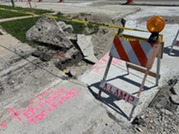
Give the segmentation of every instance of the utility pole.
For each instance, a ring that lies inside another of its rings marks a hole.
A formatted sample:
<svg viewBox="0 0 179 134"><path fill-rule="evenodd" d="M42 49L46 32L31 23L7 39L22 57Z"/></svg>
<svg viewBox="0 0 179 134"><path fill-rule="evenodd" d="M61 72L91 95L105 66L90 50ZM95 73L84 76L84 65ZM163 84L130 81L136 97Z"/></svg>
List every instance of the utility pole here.
<svg viewBox="0 0 179 134"><path fill-rule="evenodd" d="M14 0L11 0L12 6L12 7L16 7L15 6Z"/></svg>

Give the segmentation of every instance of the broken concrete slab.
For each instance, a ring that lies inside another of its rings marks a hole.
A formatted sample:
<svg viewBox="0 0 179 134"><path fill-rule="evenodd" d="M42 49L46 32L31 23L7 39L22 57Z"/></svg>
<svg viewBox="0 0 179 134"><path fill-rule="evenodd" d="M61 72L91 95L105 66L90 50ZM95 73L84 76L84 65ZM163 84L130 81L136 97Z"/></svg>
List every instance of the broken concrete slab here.
<svg viewBox="0 0 179 134"><path fill-rule="evenodd" d="M56 23L61 27L61 29L65 32L72 33L74 30L72 25L69 25L64 22L64 21L60 21Z"/></svg>
<svg viewBox="0 0 179 134"><path fill-rule="evenodd" d="M94 53L93 46L91 39L91 36L82 35L78 34L80 35L77 35L77 43L81 50L84 56L84 60L85 58L88 62L89 61L93 63L95 63L99 60L95 57Z"/></svg>
<svg viewBox="0 0 179 134"><path fill-rule="evenodd" d="M62 70L66 69L66 68L71 66L75 64L78 64L83 58L82 54L81 53L76 47L73 47L71 48L65 52L59 52L55 53L52 57L53 57L51 60L55 65L58 69Z"/></svg>
<svg viewBox="0 0 179 134"><path fill-rule="evenodd" d="M72 43L68 38L67 38L65 34L62 30L57 23L55 19L50 18L43 16L45 17L42 17L37 21L35 25L30 28L26 33L26 37L28 40L32 40L37 42L46 43L44 44L49 44L63 48L67 48L67 49L74 45Z"/></svg>

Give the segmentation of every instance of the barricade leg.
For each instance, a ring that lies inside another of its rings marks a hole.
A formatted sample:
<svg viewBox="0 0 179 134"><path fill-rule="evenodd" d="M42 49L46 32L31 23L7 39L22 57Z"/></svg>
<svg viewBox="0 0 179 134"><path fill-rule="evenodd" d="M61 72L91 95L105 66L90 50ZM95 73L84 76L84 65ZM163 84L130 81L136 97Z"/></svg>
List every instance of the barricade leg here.
<svg viewBox="0 0 179 134"><path fill-rule="evenodd" d="M131 120L133 114L136 107L137 106L133 106L131 112L129 116L129 120Z"/></svg>
<svg viewBox="0 0 179 134"><path fill-rule="evenodd" d="M137 95L139 98L142 91L144 85L148 74L149 72L149 70L148 67L145 73L144 77L142 81L142 84L141 85L138 93Z"/></svg>
<svg viewBox="0 0 179 134"><path fill-rule="evenodd" d="M161 60L160 56L161 54L161 50L162 46L160 46L159 51L157 57L157 65L156 78L156 86L158 86L159 79L160 75L160 66Z"/></svg>
<svg viewBox="0 0 179 134"><path fill-rule="evenodd" d="M126 63L127 72L129 75L129 68L127 62Z"/></svg>
<svg viewBox="0 0 179 134"><path fill-rule="evenodd" d="M171 54L174 46L176 42L176 40L179 34L179 29L178 31L172 43L172 44L169 54Z"/></svg>
<svg viewBox="0 0 179 134"><path fill-rule="evenodd" d="M113 58L111 55L107 64L105 72L102 80L101 83L105 81L109 70L110 68L111 63ZM98 93L98 98L100 98L101 94L102 90L101 92L101 88Z"/></svg>

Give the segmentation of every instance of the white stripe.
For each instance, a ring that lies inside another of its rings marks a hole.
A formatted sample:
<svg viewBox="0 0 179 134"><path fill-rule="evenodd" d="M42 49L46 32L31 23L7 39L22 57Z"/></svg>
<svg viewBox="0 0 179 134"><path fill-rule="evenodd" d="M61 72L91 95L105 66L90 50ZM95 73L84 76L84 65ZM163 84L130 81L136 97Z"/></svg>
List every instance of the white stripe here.
<svg viewBox="0 0 179 134"><path fill-rule="evenodd" d="M138 64L136 65L141 65L134 51L133 52L133 48L132 48L130 43L128 42L130 41L126 41L120 38L119 38L126 53L131 63Z"/></svg>
<svg viewBox="0 0 179 134"><path fill-rule="evenodd" d="M150 44L150 43L142 41L143 42L139 42L139 43L145 54L148 59L149 60L151 56L153 50Z"/></svg>
<svg viewBox="0 0 179 134"><path fill-rule="evenodd" d="M116 58L120 59L120 57L116 49L114 44L112 44L112 47L110 53L111 56Z"/></svg>

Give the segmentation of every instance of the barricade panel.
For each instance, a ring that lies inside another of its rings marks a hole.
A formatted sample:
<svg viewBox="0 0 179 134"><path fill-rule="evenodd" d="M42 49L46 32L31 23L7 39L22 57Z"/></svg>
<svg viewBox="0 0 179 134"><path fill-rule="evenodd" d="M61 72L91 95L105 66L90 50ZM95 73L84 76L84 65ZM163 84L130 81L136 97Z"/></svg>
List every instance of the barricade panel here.
<svg viewBox="0 0 179 134"><path fill-rule="evenodd" d="M141 40L143 41L133 40L131 41L125 40L120 37L115 36L114 39L110 53L110 56L123 60L127 62L131 62L132 63L140 66L147 67L149 60L151 60L151 56L154 51L159 44L154 44L146 42L148 41Z"/></svg>

